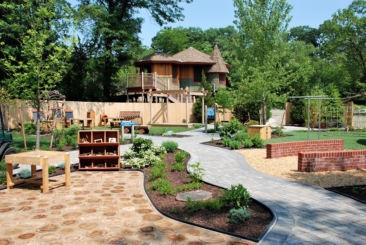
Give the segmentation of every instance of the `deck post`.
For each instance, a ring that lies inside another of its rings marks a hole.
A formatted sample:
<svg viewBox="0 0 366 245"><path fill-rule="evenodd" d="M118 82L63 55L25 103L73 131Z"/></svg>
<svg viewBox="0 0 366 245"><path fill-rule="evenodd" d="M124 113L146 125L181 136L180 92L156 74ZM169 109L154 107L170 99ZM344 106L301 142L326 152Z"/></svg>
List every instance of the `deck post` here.
<svg viewBox="0 0 366 245"><path fill-rule="evenodd" d="M150 104L150 123L152 126L152 99L153 101L152 93L152 89L149 90Z"/></svg>
<svg viewBox="0 0 366 245"><path fill-rule="evenodd" d="M186 125L188 125L188 91L186 91Z"/></svg>

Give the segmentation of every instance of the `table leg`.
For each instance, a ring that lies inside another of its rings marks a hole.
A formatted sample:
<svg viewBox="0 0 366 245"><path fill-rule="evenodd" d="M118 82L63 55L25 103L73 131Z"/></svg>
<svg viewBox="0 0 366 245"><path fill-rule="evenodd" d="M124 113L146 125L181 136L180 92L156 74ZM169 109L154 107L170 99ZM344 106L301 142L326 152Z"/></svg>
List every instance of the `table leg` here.
<svg viewBox="0 0 366 245"><path fill-rule="evenodd" d="M106 127L106 120L108 119L104 118L103 117L104 125L105 129Z"/></svg>
<svg viewBox="0 0 366 245"><path fill-rule="evenodd" d="M12 189L14 185L13 180L13 168L12 163L6 163L6 175L7 185L7 189Z"/></svg>
<svg viewBox="0 0 366 245"><path fill-rule="evenodd" d="M41 157L42 173L42 183L43 193L48 193L49 191L49 177L48 168L49 158L47 157L43 157L42 159Z"/></svg>
<svg viewBox="0 0 366 245"><path fill-rule="evenodd" d="M32 179L34 176L35 178L37 174L36 173L36 167L38 166L34 165L31 165L31 175Z"/></svg>
<svg viewBox="0 0 366 245"><path fill-rule="evenodd" d="M70 155L69 153L65 153L64 160L65 178L65 186L67 187L71 185L70 167Z"/></svg>

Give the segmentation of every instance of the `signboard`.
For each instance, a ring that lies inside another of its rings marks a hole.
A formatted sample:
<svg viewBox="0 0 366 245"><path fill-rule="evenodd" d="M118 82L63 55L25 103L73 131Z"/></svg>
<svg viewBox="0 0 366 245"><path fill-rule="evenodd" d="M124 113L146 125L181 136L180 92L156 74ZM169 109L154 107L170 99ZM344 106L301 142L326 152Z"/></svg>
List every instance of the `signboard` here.
<svg viewBox="0 0 366 245"><path fill-rule="evenodd" d="M122 121L121 123L120 121L120 126L129 126L136 125L136 122L132 121Z"/></svg>
<svg viewBox="0 0 366 245"><path fill-rule="evenodd" d="M215 117L215 108L207 108L207 119L214 119Z"/></svg>

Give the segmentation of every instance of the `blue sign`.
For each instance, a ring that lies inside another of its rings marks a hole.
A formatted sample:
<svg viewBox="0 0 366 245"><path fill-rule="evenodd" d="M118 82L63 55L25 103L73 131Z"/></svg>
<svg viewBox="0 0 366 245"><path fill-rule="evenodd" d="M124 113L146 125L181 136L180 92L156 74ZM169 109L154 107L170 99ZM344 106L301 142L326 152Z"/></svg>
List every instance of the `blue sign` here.
<svg viewBox="0 0 366 245"><path fill-rule="evenodd" d="M122 121L121 123L120 121L120 126L129 126L136 125L136 122L132 121Z"/></svg>
<svg viewBox="0 0 366 245"><path fill-rule="evenodd" d="M214 108L207 108L207 118L210 119L214 119L215 117L215 112Z"/></svg>

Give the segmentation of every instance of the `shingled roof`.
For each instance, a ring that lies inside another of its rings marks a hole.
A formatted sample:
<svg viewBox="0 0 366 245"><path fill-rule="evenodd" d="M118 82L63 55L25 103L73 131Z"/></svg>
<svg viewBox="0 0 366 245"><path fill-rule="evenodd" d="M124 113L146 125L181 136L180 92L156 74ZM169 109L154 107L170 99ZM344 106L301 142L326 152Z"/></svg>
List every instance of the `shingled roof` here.
<svg viewBox="0 0 366 245"><path fill-rule="evenodd" d="M187 49L176 54L172 56L174 59L178 59L182 61L183 63L198 64L215 64L215 61L212 60L210 56L191 47Z"/></svg>
<svg viewBox="0 0 366 245"><path fill-rule="evenodd" d="M163 52L156 52L139 60L135 62L135 64L150 63L181 63L182 61L175 59L167 54Z"/></svg>
<svg viewBox="0 0 366 245"><path fill-rule="evenodd" d="M228 68L227 70L226 64L223 59L217 45L215 45L213 52L210 58L211 60L215 62L215 64L209 69L208 69L207 73L229 73Z"/></svg>

